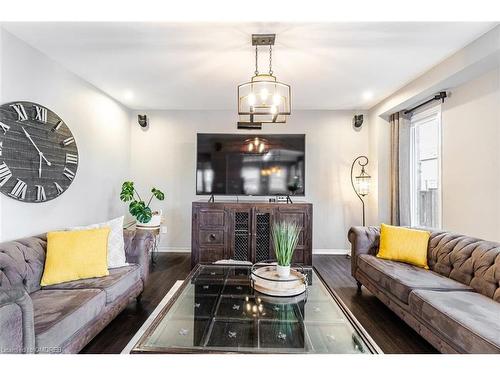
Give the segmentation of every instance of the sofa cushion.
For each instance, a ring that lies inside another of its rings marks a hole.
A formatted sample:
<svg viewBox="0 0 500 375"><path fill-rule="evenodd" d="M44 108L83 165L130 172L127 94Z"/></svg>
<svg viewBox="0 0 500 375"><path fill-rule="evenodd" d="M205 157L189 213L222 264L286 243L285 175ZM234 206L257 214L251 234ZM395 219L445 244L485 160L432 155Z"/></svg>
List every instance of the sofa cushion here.
<svg viewBox="0 0 500 375"><path fill-rule="evenodd" d="M419 317L440 332L442 336L446 337L463 351L469 353L500 353L500 303L478 293L472 292L457 291L453 292L447 291L415 290L410 295L410 308L414 315Z"/></svg>
<svg viewBox="0 0 500 375"><path fill-rule="evenodd" d="M378 252L376 256L383 259L402 262L414 265L422 268L429 269L427 262L427 251L430 232L419 230L396 226L381 224L380 244Z"/></svg>
<svg viewBox="0 0 500 375"><path fill-rule="evenodd" d="M47 232L47 252L43 274L40 285L45 286L65 282L94 277L101 277L109 274L107 266L107 247L110 228L99 228L97 229L66 231Z"/></svg>
<svg viewBox="0 0 500 375"><path fill-rule="evenodd" d="M49 286L42 288L45 290L85 289L98 289L103 290L106 294L106 304L112 303L119 297L125 293L130 287L140 280L141 276L139 266L134 264L129 266L111 269L109 271L109 275L104 277L84 279L80 280L62 283Z"/></svg>
<svg viewBox="0 0 500 375"><path fill-rule="evenodd" d="M382 288L387 290L405 304L408 304L408 296L413 289L448 290L473 290L468 286L460 283L440 275L431 271L403 263L388 260L380 259L368 254L361 254L358 258L358 267Z"/></svg>
<svg viewBox="0 0 500 375"><path fill-rule="evenodd" d="M106 296L103 291L96 289L81 289L77 290L40 290L30 294L33 302L34 314L35 338L37 350L43 352L56 352L62 349L63 344L75 333L98 316L104 308L105 304Z"/></svg>

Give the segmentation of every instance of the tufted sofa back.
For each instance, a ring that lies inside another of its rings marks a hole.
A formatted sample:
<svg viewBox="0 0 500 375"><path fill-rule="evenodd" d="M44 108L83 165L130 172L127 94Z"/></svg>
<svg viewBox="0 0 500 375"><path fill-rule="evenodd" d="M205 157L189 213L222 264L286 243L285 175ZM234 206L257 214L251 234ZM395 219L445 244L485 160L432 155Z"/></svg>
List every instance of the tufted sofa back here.
<svg viewBox="0 0 500 375"><path fill-rule="evenodd" d="M440 274L470 286L478 292L499 302L500 302L500 243L491 242L462 235L439 231L431 233L428 249L428 264L430 269Z"/></svg>
<svg viewBox="0 0 500 375"><path fill-rule="evenodd" d="M24 287L29 294L40 289L40 282L44 267L46 248L46 235L36 237L31 237L9 242L0 243L0 289L9 289L13 288Z"/></svg>

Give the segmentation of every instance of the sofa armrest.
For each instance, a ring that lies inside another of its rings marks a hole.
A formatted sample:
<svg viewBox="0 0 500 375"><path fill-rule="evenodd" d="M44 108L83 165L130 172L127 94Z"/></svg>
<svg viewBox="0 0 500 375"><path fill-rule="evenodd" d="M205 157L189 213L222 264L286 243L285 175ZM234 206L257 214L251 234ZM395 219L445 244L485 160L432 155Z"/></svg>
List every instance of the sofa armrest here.
<svg viewBox="0 0 500 375"><path fill-rule="evenodd" d="M35 348L34 319L32 300L24 289L9 289L7 290L0 290L0 354L13 353L30 353L34 352Z"/></svg>
<svg viewBox="0 0 500 375"><path fill-rule="evenodd" d="M380 236L380 228L373 226L364 227L360 226L351 227L348 233L348 238L351 245L351 273L354 277L357 267L357 259L360 254L367 254L376 255L379 246Z"/></svg>
<svg viewBox="0 0 500 375"><path fill-rule="evenodd" d="M149 259L150 259L149 254L154 244L154 235L151 233L146 231L124 230L124 237L126 261L129 263L134 263L139 265L141 269L141 278L145 284L149 276L149 268L150 264Z"/></svg>

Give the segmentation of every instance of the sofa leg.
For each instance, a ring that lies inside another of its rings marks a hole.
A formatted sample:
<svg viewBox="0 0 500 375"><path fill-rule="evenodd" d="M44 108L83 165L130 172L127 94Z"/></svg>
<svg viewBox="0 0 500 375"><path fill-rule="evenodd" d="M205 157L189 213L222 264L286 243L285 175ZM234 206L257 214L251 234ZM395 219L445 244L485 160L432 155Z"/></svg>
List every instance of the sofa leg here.
<svg viewBox="0 0 500 375"><path fill-rule="evenodd" d="M362 288L361 290L362 285L358 280L357 283L357 293L360 294L361 294L362 290Z"/></svg>
<svg viewBox="0 0 500 375"><path fill-rule="evenodd" d="M142 301L142 297L143 293L139 294L136 298L136 301L139 305Z"/></svg>

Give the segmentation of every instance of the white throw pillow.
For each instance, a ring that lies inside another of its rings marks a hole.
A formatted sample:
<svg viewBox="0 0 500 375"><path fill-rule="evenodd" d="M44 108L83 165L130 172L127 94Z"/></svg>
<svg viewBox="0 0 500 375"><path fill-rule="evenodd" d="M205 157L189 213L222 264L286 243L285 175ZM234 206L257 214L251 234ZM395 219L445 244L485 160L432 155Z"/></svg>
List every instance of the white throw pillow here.
<svg viewBox="0 0 500 375"><path fill-rule="evenodd" d="M110 229L108 240L107 258L108 268L114 268L127 266L124 246L123 227L124 215L106 222L84 226L70 228L70 230L74 230L95 229L105 227L109 227Z"/></svg>

